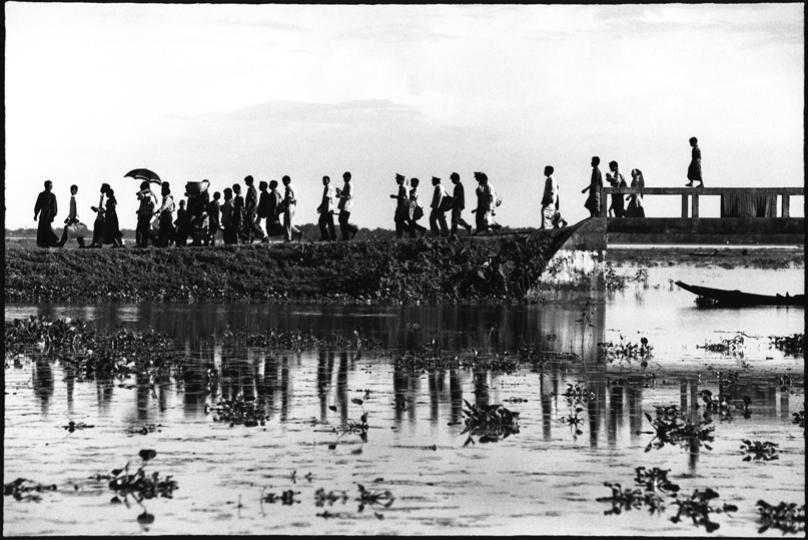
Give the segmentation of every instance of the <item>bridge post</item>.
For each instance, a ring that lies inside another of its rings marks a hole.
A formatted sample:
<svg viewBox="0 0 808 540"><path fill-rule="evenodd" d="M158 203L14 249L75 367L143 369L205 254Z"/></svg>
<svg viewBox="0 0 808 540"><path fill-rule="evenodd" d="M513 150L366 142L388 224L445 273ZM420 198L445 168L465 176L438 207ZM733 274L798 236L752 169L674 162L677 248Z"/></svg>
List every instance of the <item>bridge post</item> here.
<svg viewBox="0 0 808 540"><path fill-rule="evenodd" d="M607 197L604 189L601 187L600 208L600 217L608 217L608 208Z"/></svg>
<svg viewBox="0 0 808 540"><path fill-rule="evenodd" d="M692 194L692 218L698 218L699 216L699 197L697 193Z"/></svg>
<svg viewBox="0 0 808 540"><path fill-rule="evenodd" d="M782 194L782 206L781 217L786 218L790 217L790 197L786 194Z"/></svg>
<svg viewBox="0 0 808 540"><path fill-rule="evenodd" d="M683 193L682 196L681 204L682 218L687 218L688 216L688 195Z"/></svg>

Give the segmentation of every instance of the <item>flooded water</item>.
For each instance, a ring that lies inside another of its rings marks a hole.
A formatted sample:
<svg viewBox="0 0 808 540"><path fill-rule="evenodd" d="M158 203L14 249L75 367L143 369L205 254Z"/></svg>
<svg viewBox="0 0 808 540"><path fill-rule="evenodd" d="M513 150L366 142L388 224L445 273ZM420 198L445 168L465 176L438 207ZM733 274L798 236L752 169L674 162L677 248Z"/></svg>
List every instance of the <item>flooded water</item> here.
<svg viewBox="0 0 808 540"><path fill-rule="evenodd" d="M281 534L512 534L705 535L688 517L674 524L675 505L658 515L641 508L606 516L612 504L595 500L612 494L605 481L632 487L635 467L671 469L668 476L687 494L710 487L738 510L711 516L720 526L715 535L754 535L757 530L755 501L805 503L805 430L792 422L792 414L804 408L803 361L772 348L767 336L804 332L804 308L696 309L692 295L671 284L671 279L758 292L803 292L803 271L674 267L649 269L649 281L613 294L603 290L551 293L541 303L526 306L360 307L305 305L211 305L5 306L6 320L37 314L88 319L100 329L151 328L174 337L185 357L220 375L210 387L200 376L155 381L79 380L58 359L28 358L8 363L5 372L5 482L21 477L58 486L34 503L4 497L4 535L101 534ZM738 374L730 399L750 398L748 412L732 407L727 415L712 415L715 439L710 448L672 445L645 451L654 436L644 413L654 414L654 406L676 405L693 419L702 419L699 391L720 392L717 372ZM317 336L357 334L381 346L360 351L325 348L283 354L223 339L234 328L249 331L310 329ZM156 498L126 505L112 504L107 481L90 479L125 464L140 465L139 449L157 450L145 470L172 475L179 485L172 498ZM525 345L558 354L543 364L525 363L517 371L411 367L409 352L433 344L447 356L513 356ZM500 403L519 414L519 432L497 442L465 444L463 402L479 405ZM254 427L215 422L205 407L239 396L256 397L266 403L267 424ZM599 360L598 342L639 342L644 336L654 349L648 363ZM779 460L744 461L741 439L777 442ZM703 346L742 335L744 345L734 354L710 353ZM359 504L359 486L393 495L393 504ZM334 429L361 418L367 412L367 438ZM585 389L579 410L564 394L570 385ZM262 500L262 493L295 492L287 502ZM61 427L71 420L95 426L70 433ZM331 503L317 500L319 488L341 496ZM129 431L154 423L157 429L143 436ZM150 524L137 522L144 509L155 518ZM570 418L579 418L580 435L570 428ZM782 536L771 528L765 535Z"/></svg>

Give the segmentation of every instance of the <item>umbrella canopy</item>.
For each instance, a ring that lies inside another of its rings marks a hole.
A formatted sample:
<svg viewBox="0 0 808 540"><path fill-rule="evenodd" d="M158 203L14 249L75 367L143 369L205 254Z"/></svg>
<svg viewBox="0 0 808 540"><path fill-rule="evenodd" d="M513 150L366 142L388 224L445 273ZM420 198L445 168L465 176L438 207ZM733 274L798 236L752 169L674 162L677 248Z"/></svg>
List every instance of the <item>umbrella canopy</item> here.
<svg viewBox="0 0 808 540"><path fill-rule="evenodd" d="M151 183L160 183L161 181L160 177L154 172L148 169L143 168L139 168L131 171L124 175L124 177L130 177L142 181L147 181Z"/></svg>

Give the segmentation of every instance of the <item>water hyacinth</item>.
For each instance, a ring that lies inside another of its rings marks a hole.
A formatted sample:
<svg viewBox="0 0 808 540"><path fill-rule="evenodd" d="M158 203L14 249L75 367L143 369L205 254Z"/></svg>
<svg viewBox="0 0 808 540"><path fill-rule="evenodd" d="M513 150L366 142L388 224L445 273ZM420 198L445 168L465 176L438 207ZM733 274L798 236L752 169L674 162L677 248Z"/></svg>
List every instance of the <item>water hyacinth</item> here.
<svg viewBox="0 0 808 540"><path fill-rule="evenodd" d="M495 442L507 438L510 434L519 434L518 412L512 412L500 404L490 405L473 405L464 399L466 407L462 411L465 417L465 427L461 434L470 433L463 446L475 442L472 436L477 436L480 443Z"/></svg>

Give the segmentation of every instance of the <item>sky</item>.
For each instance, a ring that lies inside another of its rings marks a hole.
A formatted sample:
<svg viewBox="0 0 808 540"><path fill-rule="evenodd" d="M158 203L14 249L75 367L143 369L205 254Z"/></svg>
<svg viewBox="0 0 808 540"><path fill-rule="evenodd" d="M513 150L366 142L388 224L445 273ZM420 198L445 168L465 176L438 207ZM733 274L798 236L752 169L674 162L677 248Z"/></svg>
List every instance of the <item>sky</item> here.
<svg viewBox="0 0 808 540"><path fill-rule="evenodd" d="M149 167L181 194L185 181L209 179L213 190L222 190L250 174L258 181L290 176L297 189L299 223L316 222L322 175L329 175L338 187L343 171L352 171L356 199L351 221L363 227L393 227L395 173L420 178L425 189L434 175L450 187L449 174L457 171L472 194L474 171L484 171L503 201L496 218L503 226L538 226L544 165L553 165L560 188L561 212L572 223L588 216L581 191L589 182L591 155L618 162L628 182L631 168L642 169L647 186L683 186L690 157L689 137L698 136L705 184L710 187L803 186L804 18L802 4L683 5L409 5L389 6L277 5L65 4L6 2L5 81L5 228L34 227L33 205L45 179L51 179L61 208L56 224L66 216L70 184L78 184L79 218L90 224L102 181L116 189L121 227L134 229L137 183L122 176L132 168ZM645 197L646 215L677 216L681 205L677 197ZM717 197L701 198L701 216L719 215ZM802 198L792 202L792 215L803 215Z"/></svg>

